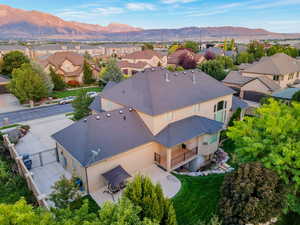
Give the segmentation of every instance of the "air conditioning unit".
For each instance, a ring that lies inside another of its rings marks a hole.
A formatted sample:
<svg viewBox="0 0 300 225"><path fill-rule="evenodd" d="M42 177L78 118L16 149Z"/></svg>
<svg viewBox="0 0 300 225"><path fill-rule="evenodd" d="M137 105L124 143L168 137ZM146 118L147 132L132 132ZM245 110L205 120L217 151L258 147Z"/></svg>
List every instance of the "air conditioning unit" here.
<svg viewBox="0 0 300 225"><path fill-rule="evenodd" d="M203 145L208 145L208 142L203 142Z"/></svg>

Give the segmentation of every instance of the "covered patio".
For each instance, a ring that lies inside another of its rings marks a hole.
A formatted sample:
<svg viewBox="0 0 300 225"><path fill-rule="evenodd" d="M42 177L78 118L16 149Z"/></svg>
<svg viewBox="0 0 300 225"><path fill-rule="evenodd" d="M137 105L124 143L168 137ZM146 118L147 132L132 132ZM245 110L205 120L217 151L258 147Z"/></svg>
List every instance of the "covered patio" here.
<svg viewBox="0 0 300 225"><path fill-rule="evenodd" d="M164 193L166 197L170 198L175 196L180 189L181 185L180 181L174 176L171 174L163 170L156 165L151 165L151 166L141 170L131 175L133 177L138 174L144 175L150 177L153 183L160 183L162 187ZM95 192L90 194L92 197L97 203L100 206L104 204L104 202L109 201L116 202L121 196L123 192L123 190L120 191L112 195L108 193L107 192L107 187L103 187ZM131 177L129 180L132 179Z"/></svg>

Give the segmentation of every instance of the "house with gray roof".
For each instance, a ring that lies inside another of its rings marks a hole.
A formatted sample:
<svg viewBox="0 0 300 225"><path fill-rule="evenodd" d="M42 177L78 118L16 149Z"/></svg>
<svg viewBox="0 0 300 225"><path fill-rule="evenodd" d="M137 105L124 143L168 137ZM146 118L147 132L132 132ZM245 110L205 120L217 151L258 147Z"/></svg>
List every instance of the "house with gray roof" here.
<svg viewBox="0 0 300 225"><path fill-rule="evenodd" d="M117 84L113 83L108 84L101 93L94 101L91 106L93 114L54 134L52 138L56 139L59 157L62 164L68 171L75 171L81 179L87 191L91 194L102 188L107 184L103 175L112 169L120 166L130 175L134 174L149 166L156 165L161 169L169 172L183 167L187 169L199 168L207 164L218 149L220 131L225 127L234 111L239 108L246 108L248 104L233 96L235 91L199 70L193 70L178 72L170 72L163 68L150 68Z"/></svg>
<svg viewBox="0 0 300 225"><path fill-rule="evenodd" d="M238 95L243 99L252 101L259 102L261 98L271 95L275 92L277 92L290 87L297 84L300 77L300 63L295 59L283 53L279 53L269 57L264 57L259 61L252 64L245 64L241 65L239 71L231 71L223 81L224 84L236 90Z"/></svg>

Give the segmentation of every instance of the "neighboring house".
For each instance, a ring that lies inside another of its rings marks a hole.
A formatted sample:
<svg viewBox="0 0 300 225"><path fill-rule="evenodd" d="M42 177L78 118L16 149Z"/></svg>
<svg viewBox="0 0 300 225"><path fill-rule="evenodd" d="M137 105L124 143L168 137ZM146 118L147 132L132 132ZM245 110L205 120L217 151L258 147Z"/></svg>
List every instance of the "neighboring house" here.
<svg viewBox="0 0 300 225"><path fill-rule="evenodd" d="M104 47L98 45L74 44L49 44L45 45L42 45L32 46L30 50L30 54L31 58L36 59L38 59L42 57L51 55L60 52L67 52L65 51L77 53L83 55L86 53L90 54L91 56L104 55L105 51Z"/></svg>
<svg viewBox="0 0 300 225"><path fill-rule="evenodd" d="M210 52L214 54L216 56L224 56L225 54L224 55L224 50L220 48L214 47L209 47L205 52L205 53Z"/></svg>
<svg viewBox="0 0 300 225"><path fill-rule="evenodd" d="M50 72L50 68L53 68L56 73L60 74L65 82L67 83L71 81L76 81L80 83L80 84L83 83L83 72L84 58L82 55L72 52L58 52L48 57L47 59L39 61L40 64L44 67L45 71L49 73ZM96 80L100 70L94 63L90 63L93 72L94 80L95 78Z"/></svg>
<svg viewBox="0 0 300 225"><path fill-rule="evenodd" d="M0 75L0 94L4 94L9 92L8 91L6 87L9 83L9 79L5 76L4 75Z"/></svg>
<svg viewBox="0 0 300 225"><path fill-rule="evenodd" d="M224 84L236 90L239 96L243 99L258 102L263 97L271 94L282 89L284 89L294 85L298 82L300 75L300 63L295 59L287 55L282 53L278 53L270 57L264 57L258 62L251 64L244 64L240 65L240 71L233 71L229 73L223 81Z"/></svg>
<svg viewBox="0 0 300 225"><path fill-rule="evenodd" d="M24 46L20 45L0 45L0 58L1 58L6 54L12 51L19 51L23 53L27 56L29 57L30 56L30 52L28 48Z"/></svg>
<svg viewBox="0 0 300 225"><path fill-rule="evenodd" d="M103 188L106 184L103 174L119 165L132 175L154 164L167 171L172 171L183 166L188 169L195 171L207 163L218 149L220 131L229 120L229 116L236 107L245 107L244 103L233 95L234 91L208 75L198 70L190 70L182 72L170 72L163 68L151 68L117 84L111 83L95 100L91 107L93 111L92 115L75 123L53 135L57 145L60 161L67 170L74 171L82 180L87 192L91 193Z"/></svg>
<svg viewBox="0 0 300 225"><path fill-rule="evenodd" d="M126 55L122 57L122 59L118 64L123 73L127 75L134 75L134 74L147 68L154 67L159 67L157 66L165 67L167 64L167 56L165 56L158 52L151 50L143 50L145 51L140 51L129 54Z"/></svg>
<svg viewBox="0 0 300 225"><path fill-rule="evenodd" d="M242 71L242 76L253 77L264 77L274 81L282 88L286 88L290 85L294 84L295 81L300 78L300 62L295 59L283 53L278 53L274 55L269 57L264 57L258 62L248 67Z"/></svg>
<svg viewBox="0 0 300 225"><path fill-rule="evenodd" d="M110 56L122 57L128 54L135 53L133 52L138 52L142 50L142 46L138 45L124 44L102 44L101 47L103 47L105 52L104 51L104 56L112 57Z"/></svg>
<svg viewBox="0 0 300 225"><path fill-rule="evenodd" d="M168 65L170 65L179 66L181 58L182 57L185 55L189 56L191 59L195 60L197 64L201 64L202 62L206 60L204 56L200 54L197 54L188 49L178 49L173 53L169 55L167 61Z"/></svg>

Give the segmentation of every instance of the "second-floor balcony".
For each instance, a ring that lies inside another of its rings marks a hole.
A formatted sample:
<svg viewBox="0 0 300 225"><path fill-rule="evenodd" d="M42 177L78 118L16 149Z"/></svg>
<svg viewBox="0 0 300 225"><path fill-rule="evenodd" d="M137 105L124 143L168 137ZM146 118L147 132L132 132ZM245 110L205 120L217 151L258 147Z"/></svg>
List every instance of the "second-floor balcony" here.
<svg viewBox="0 0 300 225"><path fill-rule="evenodd" d="M189 149L182 148L178 149L170 149L171 153L170 155L170 159L168 159L168 154L164 155L158 154L160 153L155 153L154 157L154 161L159 165L167 170L174 170L183 165L187 163L193 159L198 155L198 148L195 148L191 150Z"/></svg>

